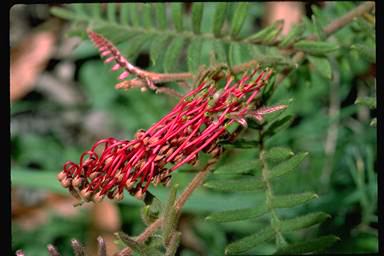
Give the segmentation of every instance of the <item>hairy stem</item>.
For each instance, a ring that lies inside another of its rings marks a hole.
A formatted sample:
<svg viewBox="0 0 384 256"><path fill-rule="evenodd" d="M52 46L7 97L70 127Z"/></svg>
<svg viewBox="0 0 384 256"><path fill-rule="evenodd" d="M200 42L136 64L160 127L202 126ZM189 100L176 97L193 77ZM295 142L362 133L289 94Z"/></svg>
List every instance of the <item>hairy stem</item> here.
<svg viewBox="0 0 384 256"><path fill-rule="evenodd" d="M178 212L182 208L194 190L200 186L211 169L213 165L217 162L217 159L211 159L203 168L193 179L185 189L176 202L174 206ZM150 236L156 232L158 228L160 228L164 220L163 217L161 217L146 228L135 240L135 241L139 243L144 243ZM118 253L117 256L123 256L130 255L132 252L131 248L127 247Z"/></svg>
<svg viewBox="0 0 384 256"><path fill-rule="evenodd" d="M259 139L259 151L260 149L259 157L263 167L262 168L262 180L264 183L266 187L266 204L268 209L271 214L271 225L275 233L276 237L276 242L279 247L287 244L286 240L285 239L280 231L278 227L280 222L280 220L277 215L276 212L272 206L273 192L271 184L269 180L269 170L268 165L264 157L264 145L263 132L263 128L261 127L259 131L260 138Z"/></svg>

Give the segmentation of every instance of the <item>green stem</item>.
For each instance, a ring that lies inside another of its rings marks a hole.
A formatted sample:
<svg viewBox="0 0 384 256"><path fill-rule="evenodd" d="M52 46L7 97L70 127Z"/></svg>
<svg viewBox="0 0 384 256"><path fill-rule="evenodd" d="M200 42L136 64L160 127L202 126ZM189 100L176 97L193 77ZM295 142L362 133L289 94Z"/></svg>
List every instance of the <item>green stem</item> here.
<svg viewBox="0 0 384 256"><path fill-rule="evenodd" d="M262 128L260 128L259 133L259 148L260 152L259 154L260 162L261 160L263 166L262 171L262 181L264 182L266 189L266 203L268 211L271 213L271 225L275 233L277 246L280 247L287 244L286 240L285 239L280 231L279 227L281 222L272 204L273 197L273 193L272 186L269 180L269 170L268 165L264 157L264 142L263 137Z"/></svg>

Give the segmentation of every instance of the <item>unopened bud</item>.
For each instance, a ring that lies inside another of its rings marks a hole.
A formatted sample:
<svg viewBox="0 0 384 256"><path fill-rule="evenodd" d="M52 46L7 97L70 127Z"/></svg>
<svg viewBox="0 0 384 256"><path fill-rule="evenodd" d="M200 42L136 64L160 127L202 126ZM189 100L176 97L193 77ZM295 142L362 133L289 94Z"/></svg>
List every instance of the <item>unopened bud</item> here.
<svg viewBox="0 0 384 256"><path fill-rule="evenodd" d="M91 199L92 191L88 191L88 188L85 188L80 191L80 196L86 201L90 201Z"/></svg>
<svg viewBox="0 0 384 256"><path fill-rule="evenodd" d="M71 185L72 179L73 178L65 178L61 181L61 185L65 188L67 188Z"/></svg>
<svg viewBox="0 0 384 256"><path fill-rule="evenodd" d="M127 190L129 190L134 186L135 182L136 181L127 180L125 186Z"/></svg>
<svg viewBox="0 0 384 256"><path fill-rule="evenodd" d="M135 194L135 197L139 200L143 200L145 196L145 192L144 194L141 187Z"/></svg>
<svg viewBox="0 0 384 256"><path fill-rule="evenodd" d="M179 162L185 158L185 156L181 153L177 155L174 157L174 162L178 163Z"/></svg>
<svg viewBox="0 0 384 256"><path fill-rule="evenodd" d="M94 172L90 174L89 177L89 178L93 180L95 178L98 176L99 172Z"/></svg>
<svg viewBox="0 0 384 256"><path fill-rule="evenodd" d="M79 187L81 184L83 180L83 179L79 177L75 177L72 181L72 186L75 187Z"/></svg>
<svg viewBox="0 0 384 256"><path fill-rule="evenodd" d="M121 200L125 197L124 196L123 192L119 193L116 193L114 197L114 200L120 201Z"/></svg>
<svg viewBox="0 0 384 256"><path fill-rule="evenodd" d="M101 195L101 191L97 193L93 196L92 201L96 203L98 203L102 201L104 197L104 195Z"/></svg>
<svg viewBox="0 0 384 256"><path fill-rule="evenodd" d="M59 174L57 175L57 179L60 181L62 181L65 177L66 179L67 174L63 171L59 172Z"/></svg>
<svg viewBox="0 0 384 256"><path fill-rule="evenodd" d="M110 164L113 159L112 155L111 157L108 157L105 161L105 165L106 165Z"/></svg>
<svg viewBox="0 0 384 256"><path fill-rule="evenodd" d="M161 154L165 152L170 146L169 145L165 145L161 147L159 151L159 154Z"/></svg>
<svg viewBox="0 0 384 256"><path fill-rule="evenodd" d="M157 137L151 137L148 142L150 143L148 144L153 144L158 142L160 139Z"/></svg>
<svg viewBox="0 0 384 256"><path fill-rule="evenodd" d="M165 156L166 155L162 155L160 154L156 156L154 160L154 161L158 161L164 158Z"/></svg>

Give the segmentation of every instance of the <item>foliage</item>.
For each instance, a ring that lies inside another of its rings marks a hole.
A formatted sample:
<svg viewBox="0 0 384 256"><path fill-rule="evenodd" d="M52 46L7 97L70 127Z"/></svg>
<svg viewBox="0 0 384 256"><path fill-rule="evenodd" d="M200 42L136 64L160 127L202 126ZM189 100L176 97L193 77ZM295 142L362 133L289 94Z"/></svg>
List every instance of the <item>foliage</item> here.
<svg viewBox="0 0 384 256"><path fill-rule="evenodd" d="M81 107L89 111L101 110L110 112L110 135L131 138L137 129L149 126L166 114L177 101L147 92L143 93L134 89L127 92L114 91L112 85L117 82L116 78L101 61L86 59L96 56L97 52L87 39L85 31L87 27L109 39L131 63L137 64L141 54L148 54L152 64L144 69L156 72L191 72L198 78L204 65L211 68L223 63L233 69L246 63L272 67L275 74L263 92L262 105L289 104L288 109L268 115L262 122L248 120L248 129L243 129L235 141L220 141L225 151L202 187L189 197L182 210L175 208L181 194L176 192L176 187L150 189L153 195L141 209L141 217L147 228L162 219L162 228L145 243L139 243L135 238L119 232L117 238L124 247L128 247L140 255L174 255L177 247L181 247L182 255L194 255L180 240L179 222L185 213L192 215L193 232L201 238L200 245L209 254L295 254L323 252L377 252L377 190L375 110L375 79L368 73L376 62L375 49L375 17L367 12L330 36L325 28L337 17L341 17L359 5L353 2L336 2L320 7L313 5L311 18L304 17L287 35L281 36L284 21L278 21L267 27L254 29L252 20L261 16L262 3L196 3L187 12L182 3L128 3L103 5L99 4L71 4L64 7L52 7L52 14L71 21L69 36L80 36L84 41L74 52L73 59L85 60L79 71L79 82L88 99ZM62 139L61 132L54 130L49 136L25 135L16 131L12 135L12 183L20 186L45 188L63 192L55 183L53 173L49 171L31 172L25 170L31 162L38 162L45 171L79 155L82 145ZM126 197L119 206L124 220L132 226L126 233L138 233L144 228L137 214L132 213L141 203ZM181 168L171 182L185 188L196 172L209 161L205 155L197 167ZM22 102L12 105L12 118L23 112ZM22 248L27 243L19 239L12 248ZM356 224L351 225L350 221L355 213L360 216ZM283 80L279 80L281 74L290 74ZM41 111L45 106L41 104L34 107ZM304 57L299 60L295 57L301 52ZM176 87L177 83L168 83L168 87Z"/></svg>

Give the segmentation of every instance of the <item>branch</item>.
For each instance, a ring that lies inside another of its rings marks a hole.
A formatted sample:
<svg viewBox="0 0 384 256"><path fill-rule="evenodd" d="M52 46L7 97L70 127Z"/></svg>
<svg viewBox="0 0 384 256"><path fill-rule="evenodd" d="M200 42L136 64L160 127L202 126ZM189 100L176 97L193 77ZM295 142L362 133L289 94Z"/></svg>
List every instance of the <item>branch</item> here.
<svg viewBox="0 0 384 256"><path fill-rule="evenodd" d="M209 161L203 168L193 179L185 189L178 199L175 203L174 206L178 212L182 208L194 190L200 186L211 169L211 168L217 161L216 157ZM143 244L150 236L156 232L158 228L162 225L164 219L161 217L147 227L135 240L137 242ZM127 247L115 255L120 256L126 256L132 254L132 248Z"/></svg>
<svg viewBox="0 0 384 256"><path fill-rule="evenodd" d="M360 16L369 11L375 7L375 2L371 1L372 2L366 2L361 4L357 7L338 19L330 23L324 30L325 35L328 36L332 34L347 25L351 22L357 17ZM318 39L316 35L315 36L314 34L307 37L308 40L314 40Z"/></svg>
<svg viewBox="0 0 384 256"><path fill-rule="evenodd" d="M328 37L351 22L357 17L362 15L370 10L375 7L375 2L365 2L360 5L343 16L339 18L327 25L324 29L324 33L326 37ZM305 55L301 50L294 55L292 59L296 66L297 66L305 59ZM288 67L282 71L282 73L278 75L275 85L283 81L293 68ZM318 35L313 34L305 38L308 40L316 40Z"/></svg>

